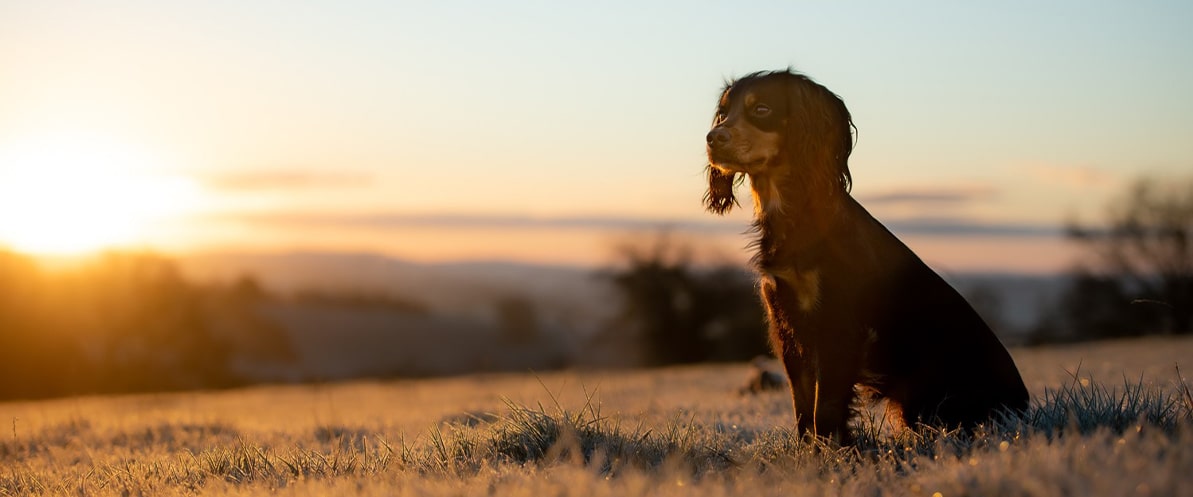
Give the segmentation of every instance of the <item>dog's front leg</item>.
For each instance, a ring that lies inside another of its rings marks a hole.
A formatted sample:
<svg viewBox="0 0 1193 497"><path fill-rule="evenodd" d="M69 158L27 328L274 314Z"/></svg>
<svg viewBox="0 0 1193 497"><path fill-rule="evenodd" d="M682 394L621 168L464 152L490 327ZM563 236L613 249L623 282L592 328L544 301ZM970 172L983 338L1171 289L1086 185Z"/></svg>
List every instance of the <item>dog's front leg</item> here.
<svg viewBox="0 0 1193 497"><path fill-rule="evenodd" d="M811 434L847 443L848 435L847 425L852 392L852 384L840 378L841 374L825 364L820 354L813 352L800 357L784 358L784 364L791 383L793 403L795 412L797 429L800 434Z"/></svg>
<svg viewBox="0 0 1193 497"><path fill-rule="evenodd" d="M827 321L818 308L820 304L820 277L815 271L803 275L793 270L776 271L764 272L760 282L761 295L766 305L770 327L770 336L773 348L782 361L790 382L797 428L802 435L813 434L846 442L848 436L847 427L857 370L856 352L847 343L838 343L849 334L830 332L841 328L841 323Z"/></svg>
<svg viewBox="0 0 1193 497"><path fill-rule="evenodd" d="M790 383L797 428L798 433L802 435L813 434L819 434L819 418L820 370L818 359L814 354L809 357L795 357L785 354L783 361Z"/></svg>

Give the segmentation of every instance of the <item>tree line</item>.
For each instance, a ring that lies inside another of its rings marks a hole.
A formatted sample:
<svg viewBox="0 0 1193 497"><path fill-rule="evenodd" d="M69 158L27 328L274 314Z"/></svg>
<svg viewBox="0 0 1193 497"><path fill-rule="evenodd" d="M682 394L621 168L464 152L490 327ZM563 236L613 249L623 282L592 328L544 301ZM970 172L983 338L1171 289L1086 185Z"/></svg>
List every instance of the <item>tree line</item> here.
<svg viewBox="0 0 1193 497"><path fill-rule="evenodd" d="M1066 228L1068 238L1082 247L1085 257L1070 272L1070 286L1053 313L1046 317L1040 328L1036 341L1067 341L1161 334L1193 334L1193 178L1141 178L1131 183L1122 194L1107 205L1102 223L1091 226L1071 221Z"/></svg>
<svg viewBox="0 0 1193 497"><path fill-rule="evenodd" d="M149 254L109 254L70 269L46 270L30 257L0 250L0 398L24 398L93 393L224 387L245 383L232 366L233 341L254 340L269 345L257 349L258 354L286 357L290 352L282 332L257 316L253 307L263 294L249 278L230 285L199 285L186 280L172 260Z"/></svg>

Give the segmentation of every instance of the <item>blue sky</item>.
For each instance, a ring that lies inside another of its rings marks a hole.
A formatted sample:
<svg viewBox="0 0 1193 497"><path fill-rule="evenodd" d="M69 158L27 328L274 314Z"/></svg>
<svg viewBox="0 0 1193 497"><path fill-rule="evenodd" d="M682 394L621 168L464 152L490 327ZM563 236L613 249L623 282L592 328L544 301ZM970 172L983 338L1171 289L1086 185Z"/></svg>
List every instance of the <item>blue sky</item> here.
<svg viewBox="0 0 1193 497"><path fill-rule="evenodd" d="M42 138L87 135L149 157L139 168L194 180L200 199L185 210L186 227L144 232L134 242L168 249L257 247L374 250L411 257L514 258L586 263L599 256L578 254L608 238L607 220L624 220L629 231L646 223L722 223L724 251L738 252L745 213L718 222L701 212L703 143L714 101L725 79L761 69L795 67L844 97L860 132L852 164L856 197L918 246L956 267L996 267L964 249L948 250L948 229L916 230L915 226L953 227L971 245L974 231L1022 245L1069 218L1096 219L1102 205L1136 174L1175 176L1193 171L1193 5L1186 2L919 3L859 2L619 2L581 5L550 2L6 2L0 8L0 162L0 169L29 168L3 152L34 142L72 148L72 139ZM359 219L443 219L459 219L430 234L407 233L403 223L359 223ZM552 231L569 222L592 229L591 219L602 219L600 233L551 247ZM518 251L526 230L548 247ZM477 247L435 250L439 238ZM346 221L339 232L328 216Z"/></svg>

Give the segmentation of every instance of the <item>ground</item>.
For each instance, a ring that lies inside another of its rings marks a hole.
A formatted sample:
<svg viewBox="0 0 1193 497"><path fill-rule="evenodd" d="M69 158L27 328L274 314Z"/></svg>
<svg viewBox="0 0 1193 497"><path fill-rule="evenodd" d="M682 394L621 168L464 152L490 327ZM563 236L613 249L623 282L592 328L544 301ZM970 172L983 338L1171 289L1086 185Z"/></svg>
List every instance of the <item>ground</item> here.
<svg viewBox="0 0 1193 497"><path fill-rule="evenodd" d="M705 365L630 371L574 371L259 387L225 391L91 397L0 403L0 420L10 428L0 442L0 495L48 494L101 495L343 495L937 495L1193 495L1193 428L1187 384L1177 377L1193 369L1193 338L1156 338L1012 350L1037 406L1026 419L1008 420L973 438L946 432L891 432L877 415L859 428L874 435L854 449L809 443L790 433L792 410L786 392L738 395L751 370L748 364Z"/></svg>

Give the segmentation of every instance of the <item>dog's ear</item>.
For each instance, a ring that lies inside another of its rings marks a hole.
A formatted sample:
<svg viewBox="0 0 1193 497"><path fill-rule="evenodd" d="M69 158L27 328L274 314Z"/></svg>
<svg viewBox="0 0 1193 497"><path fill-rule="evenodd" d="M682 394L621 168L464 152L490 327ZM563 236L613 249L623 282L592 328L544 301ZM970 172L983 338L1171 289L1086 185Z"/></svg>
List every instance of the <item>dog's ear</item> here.
<svg viewBox="0 0 1193 497"><path fill-rule="evenodd" d="M704 197L704 202L707 210L717 214L722 215L731 210L737 202L734 196L735 177L737 173L727 173L716 167L710 165L707 166L709 184L709 188Z"/></svg>
<svg viewBox="0 0 1193 497"><path fill-rule="evenodd" d="M792 74L793 78L788 85L788 129L785 135L788 164L794 165L800 170L803 183L808 186L810 191L823 194L848 193L851 186L851 176L848 166L848 159L852 151L854 126L849 112L841 99L826 88L799 74Z"/></svg>

